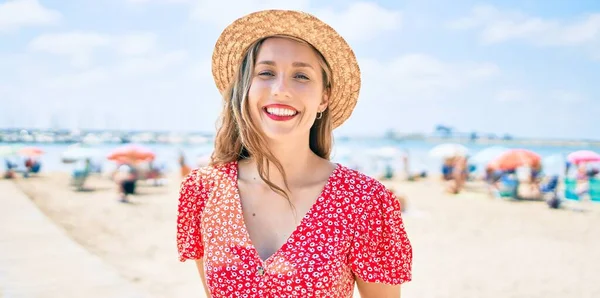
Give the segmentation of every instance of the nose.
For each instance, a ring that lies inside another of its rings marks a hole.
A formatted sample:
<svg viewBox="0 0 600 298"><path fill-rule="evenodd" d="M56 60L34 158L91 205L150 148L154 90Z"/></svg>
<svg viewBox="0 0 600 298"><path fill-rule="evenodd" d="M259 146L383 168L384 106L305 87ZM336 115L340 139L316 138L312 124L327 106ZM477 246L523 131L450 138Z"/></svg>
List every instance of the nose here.
<svg viewBox="0 0 600 298"><path fill-rule="evenodd" d="M278 76L273 82L272 89L271 89L273 97L288 97L290 96L290 92L288 83L284 76Z"/></svg>

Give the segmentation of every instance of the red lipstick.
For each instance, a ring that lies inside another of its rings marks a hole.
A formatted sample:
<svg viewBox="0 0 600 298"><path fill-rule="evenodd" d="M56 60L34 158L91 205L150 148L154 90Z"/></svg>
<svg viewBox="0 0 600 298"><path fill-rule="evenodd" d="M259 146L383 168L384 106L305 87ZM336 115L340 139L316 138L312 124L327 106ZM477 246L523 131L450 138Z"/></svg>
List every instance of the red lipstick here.
<svg viewBox="0 0 600 298"><path fill-rule="evenodd" d="M273 120L278 121L285 121L289 120L293 118L299 114L297 110L289 105L279 104L271 104L264 107L263 106L263 110L268 117Z"/></svg>

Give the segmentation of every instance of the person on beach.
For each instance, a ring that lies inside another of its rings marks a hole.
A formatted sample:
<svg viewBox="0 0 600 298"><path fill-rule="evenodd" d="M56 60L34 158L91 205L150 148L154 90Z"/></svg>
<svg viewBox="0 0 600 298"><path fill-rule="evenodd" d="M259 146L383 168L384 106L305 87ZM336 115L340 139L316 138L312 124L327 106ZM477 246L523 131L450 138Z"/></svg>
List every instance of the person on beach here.
<svg viewBox="0 0 600 298"><path fill-rule="evenodd" d="M501 171L503 170L495 169L492 167L487 166L485 169L485 175L484 180L486 183L489 195L492 197L499 197L500 195L500 186L501 182L500 181L505 172Z"/></svg>
<svg viewBox="0 0 600 298"><path fill-rule="evenodd" d="M458 194L462 190L467 179L468 173L468 165L466 157L461 156L457 156L445 160L442 169L442 178L446 184L446 192L452 194Z"/></svg>
<svg viewBox="0 0 600 298"><path fill-rule="evenodd" d="M580 199L582 198L588 193L589 189L589 177L586 165L582 164L578 166L576 176L576 185L575 192Z"/></svg>
<svg viewBox="0 0 600 298"><path fill-rule="evenodd" d="M185 156L183 152L180 152L178 159L178 161L180 168L180 173L181 177L185 177L190 174L191 169L187 164L185 158Z"/></svg>
<svg viewBox="0 0 600 298"><path fill-rule="evenodd" d="M525 166L518 169L517 175L518 183L516 193L516 199L525 200L543 200L543 195L540 188L538 176L542 168L538 168L531 166Z"/></svg>
<svg viewBox="0 0 600 298"><path fill-rule="evenodd" d="M445 158L441 168L442 180L443 181L448 181L453 179L455 177L453 176L455 161L455 157L447 157L449 158Z"/></svg>
<svg viewBox="0 0 600 298"><path fill-rule="evenodd" d="M313 16L303 12L283 10L264 10L246 15L230 24L217 40L212 58L213 77L223 97L223 109L209 166L193 170L182 182L179 198L176 240L180 261L194 260L208 297L352 297L355 284L363 298L376 297L401 297L401 285L412 278L412 247L404 227L400 203L382 183L357 171L330 161L333 139L332 131L349 118L357 101L361 81L359 67L352 49L334 29Z"/></svg>
<svg viewBox="0 0 600 298"><path fill-rule="evenodd" d="M135 194L135 189L137 178L137 173L135 167L132 163L122 163L116 170L113 177L118 186L119 202L126 203L130 203L129 196Z"/></svg>

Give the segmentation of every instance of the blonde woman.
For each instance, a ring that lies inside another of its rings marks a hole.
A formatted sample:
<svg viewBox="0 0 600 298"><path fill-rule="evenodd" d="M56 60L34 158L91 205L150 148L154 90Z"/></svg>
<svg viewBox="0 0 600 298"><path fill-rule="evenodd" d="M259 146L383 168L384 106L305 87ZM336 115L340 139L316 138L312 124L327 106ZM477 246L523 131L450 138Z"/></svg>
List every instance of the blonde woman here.
<svg viewBox="0 0 600 298"><path fill-rule="evenodd" d="M180 261L195 260L208 297L352 297L355 283L363 298L400 297L400 285L411 280L412 248L404 228L399 201L379 182L361 173L329 160L333 142L332 131L348 119L357 101L360 85L360 73L354 53L342 37L328 25L308 14L294 11L268 10L245 15L228 26L217 41L213 55L213 73L216 84L223 95L223 110L210 165L193 171L183 181L179 200L177 238Z"/></svg>

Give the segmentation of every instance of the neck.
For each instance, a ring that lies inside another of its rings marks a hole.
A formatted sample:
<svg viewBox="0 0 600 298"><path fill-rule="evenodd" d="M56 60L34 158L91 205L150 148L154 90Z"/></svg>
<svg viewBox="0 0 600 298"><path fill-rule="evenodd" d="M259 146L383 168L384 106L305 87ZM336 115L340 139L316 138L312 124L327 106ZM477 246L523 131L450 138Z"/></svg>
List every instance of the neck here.
<svg viewBox="0 0 600 298"><path fill-rule="evenodd" d="M302 142L276 141L272 141L269 143L269 147L273 155L280 163L285 173L289 187L300 184L309 177L309 173L313 172L317 168L318 164L322 159L311 151L308 142L308 137L304 138L296 138L306 140ZM285 183L282 175L274 164L270 162L268 172L269 174L268 179L277 185L285 189ZM255 166L256 172L256 176L258 176L258 171ZM250 160L255 165L256 165L254 160Z"/></svg>

